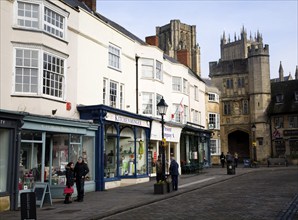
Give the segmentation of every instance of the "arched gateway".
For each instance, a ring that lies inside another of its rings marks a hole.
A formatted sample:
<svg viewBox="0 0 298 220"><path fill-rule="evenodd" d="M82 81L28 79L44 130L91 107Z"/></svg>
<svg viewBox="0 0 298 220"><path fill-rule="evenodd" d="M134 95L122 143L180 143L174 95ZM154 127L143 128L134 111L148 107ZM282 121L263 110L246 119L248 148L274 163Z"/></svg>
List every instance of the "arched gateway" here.
<svg viewBox="0 0 298 220"><path fill-rule="evenodd" d="M249 143L249 134L245 132L238 130L237 131L231 132L228 136L228 150L232 155L236 152L238 153L239 161L240 162L244 161L243 160L243 158L250 158Z"/></svg>

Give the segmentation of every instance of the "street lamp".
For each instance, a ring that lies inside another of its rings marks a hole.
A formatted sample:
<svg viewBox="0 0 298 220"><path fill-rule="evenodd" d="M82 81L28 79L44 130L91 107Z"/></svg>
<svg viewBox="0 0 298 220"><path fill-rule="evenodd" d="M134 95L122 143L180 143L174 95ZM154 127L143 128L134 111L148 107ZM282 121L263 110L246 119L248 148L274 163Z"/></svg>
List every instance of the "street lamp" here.
<svg viewBox="0 0 298 220"><path fill-rule="evenodd" d="M253 161L257 161L256 148L256 142L255 137L256 127L254 123L252 126L253 138L252 142L253 150Z"/></svg>
<svg viewBox="0 0 298 220"><path fill-rule="evenodd" d="M160 101L157 105L157 108L158 112L161 116L162 132L162 180L165 180L165 147L164 130L164 124L165 124L164 120L164 116L166 113L168 106L163 98L163 96Z"/></svg>

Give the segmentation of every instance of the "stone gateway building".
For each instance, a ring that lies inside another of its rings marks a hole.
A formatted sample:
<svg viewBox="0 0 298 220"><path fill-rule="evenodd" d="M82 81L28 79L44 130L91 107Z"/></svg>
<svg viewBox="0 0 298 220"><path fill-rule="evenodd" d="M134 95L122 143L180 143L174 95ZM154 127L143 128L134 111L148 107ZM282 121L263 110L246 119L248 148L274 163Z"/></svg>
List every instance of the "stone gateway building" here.
<svg viewBox="0 0 298 220"><path fill-rule="evenodd" d="M263 45L262 35L258 32L254 38L251 35L248 40L246 30L242 28L240 38L235 36L233 42L223 34L221 41L221 56L218 62L209 62L209 75L214 85L218 87L221 92L220 103L221 123L221 148L224 153L229 152L233 154L237 152L241 162L244 158L249 158L263 162L265 162L267 157L271 154L270 145L270 128L266 114L266 110L270 102L271 98L269 59L269 45Z"/></svg>

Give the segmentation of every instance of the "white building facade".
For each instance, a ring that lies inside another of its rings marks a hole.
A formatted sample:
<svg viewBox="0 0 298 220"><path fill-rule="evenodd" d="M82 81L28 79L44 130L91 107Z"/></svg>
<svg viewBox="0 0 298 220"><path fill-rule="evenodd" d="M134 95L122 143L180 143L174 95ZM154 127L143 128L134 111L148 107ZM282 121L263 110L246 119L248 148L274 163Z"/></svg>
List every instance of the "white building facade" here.
<svg viewBox="0 0 298 220"><path fill-rule="evenodd" d="M65 182L64 167L70 161L76 162L77 158L82 155L90 168L86 185L86 191L103 190L127 184L149 181L149 177L155 175L155 161L160 152L161 130L160 117L155 106L163 96L169 107L165 118L166 158L168 162L172 154L182 166L195 160L201 161L208 156L208 142L210 135L206 128L205 82L183 65L165 55L161 50L142 41L122 27L97 13L93 12L84 4L77 1L17 0L0 1L1 22L0 87L0 101L1 173L15 172L13 176L0 179L0 198L8 206L0 209L17 209L18 199L15 195L22 191L30 191L36 182L48 183L51 189L53 199L61 197ZM17 142L12 141L12 137L17 138Z"/></svg>

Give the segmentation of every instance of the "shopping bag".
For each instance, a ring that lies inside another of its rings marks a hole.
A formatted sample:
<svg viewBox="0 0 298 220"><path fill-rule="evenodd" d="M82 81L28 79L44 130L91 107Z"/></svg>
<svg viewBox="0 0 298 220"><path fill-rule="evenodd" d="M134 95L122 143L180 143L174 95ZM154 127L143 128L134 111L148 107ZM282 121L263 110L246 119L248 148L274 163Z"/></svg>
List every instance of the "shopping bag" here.
<svg viewBox="0 0 298 220"><path fill-rule="evenodd" d="M69 187L65 187L64 190L64 194L72 194L74 191L73 187L67 188Z"/></svg>

